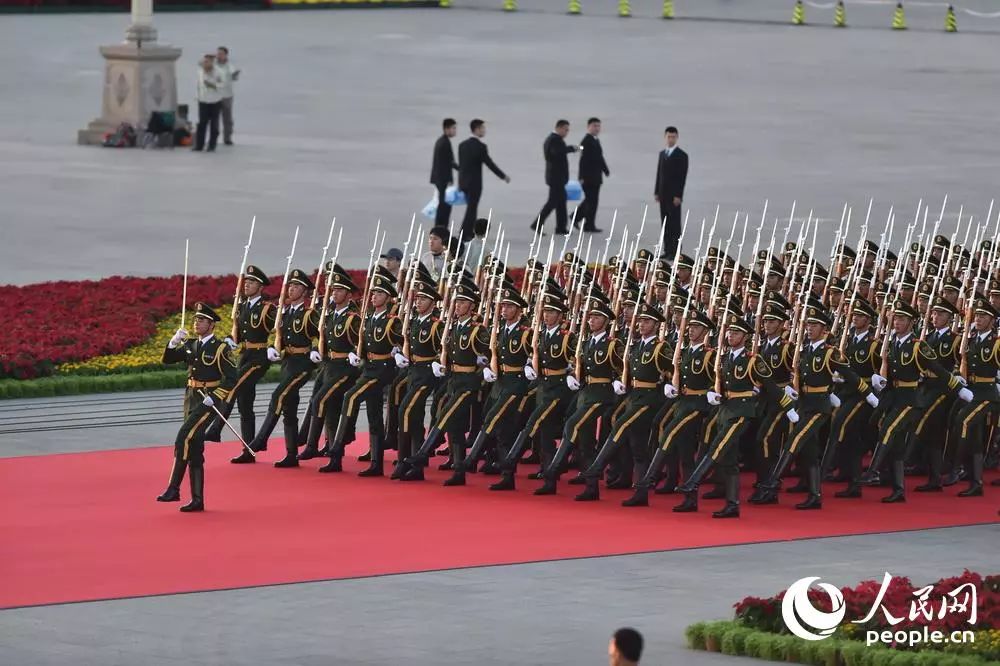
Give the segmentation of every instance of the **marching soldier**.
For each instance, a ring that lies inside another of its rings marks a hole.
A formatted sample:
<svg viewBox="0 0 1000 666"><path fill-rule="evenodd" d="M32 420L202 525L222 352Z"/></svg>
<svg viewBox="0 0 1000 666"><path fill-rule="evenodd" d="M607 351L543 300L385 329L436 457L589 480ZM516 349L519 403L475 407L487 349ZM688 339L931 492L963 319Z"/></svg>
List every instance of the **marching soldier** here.
<svg viewBox="0 0 1000 666"><path fill-rule="evenodd" d="M783 390L790 385L793 355L792 345L782 337L783 328L789 319L787 311L787 303L777 292L769 292L761 317L763 332L758 351L762 360L768 364L775 385ZM759 424L757 436L756 461L756 481L758 490L749 498L749 503L756 503L765 495L761 485L767 480L771 470L774 469L789 431L788 423L781 405L775 401L765 400L763 416Z"/></svg>
<svg viewBox="0 0 1000 666"><path fill-rule="evenodd" d="M481 324L475 322L473 316L480 299L479 291L473 285L463 282L456 287L453 298L453 313L454 323L448 339L447 367L435 360L432 364L433 373L440 378L447 377L445 400L439 408L433 427L414 457L405 460L405 468L401 471L402 479L407 481L424 479L422 469L427 463L428 455L441 433L446 433L451 452L453 475L442 484L448 486L465 486L465 454L470 422L471 409L481 386L478 366L490 351L489 334Z"/></svg>
<svg viewBox="0 0 1000 666"><path fill-rule="evenodd" d="M238 409L243 440L247 442L253 441L256 433L254 405L257 386L270 367L267 352L269 338L274 328L276 309L273 303L262 296L262 289L270 284L269 278L258 266L248 265L245 270L242 282L243 299L238 305L232 335L224 340L233 350L238 345L242 345L236 383L227 400L222 403L219 409L224 418L228 418L235 405ZM215 442L221 441L222 420L216 417L206 431L204 440ZM256 458L244 447L240 455L230 461L235 464L254 463Z"/></svg>
<svg viewBox="0 0 1000 666"><path fill-rule="evenodd" d="M594 501L599 499L599 479L612 455L619 446L628 445L632 456L633 468L621 470L620 487L631 487L633 476L644 475L649 465L651 454L648 444L652 422L662 401L661 390L665 375L671 371L671 359L666 345L657 338L657 331L666 318L659 310L644 301L637 306L638 335L628 352L628 377L630 392L626 395L626 385L618 378L611 383L616 395L626 396L622 405L613 418L611 434L605 442L594 463L584 473L586 484L584 491L574 498L578 501Z"/></svg>
<svg viewBox="0 0 1000 666"><path fill-rule="evenodd" d="M415 316L410 319L403 352L395 354L396 366L407 373L406 390L399 407L399 444L397 464L390 478L398 479L403 476L404 462L424 440L424 425L427 402L437 388L440 382L431 364L437 363L441 352L443 324L434 314L436 303L442 299L433 285L418 281L413 287ZM417 471L422 476L422 465Z"/></svg>
<svg viewBox="0 0 1000 666"><path fill-rule="evenodd" d="M609 335L608 327L614 316L609 304L597 298L592 298L588 317L589 339L583 346L583 357L578 364L582 372L580 378L570 373L566 377L566 384L571 391L577 392L572 413L566 418L559 447L553 459L543 470L544 485L534 491L535 495L555 495L562 466L572 450L576 447L580 470L586 470L594 460L598 419L607 420L615 404L615 396L611 383L622 374L622 344ZM576 484L585 482L583 475L579 474L569 483Z"/></svg>
<svg viewBox="0 0 1000 666"><path fill-rule="evenodd" d="M844 383L855 387L873 409L878 406L878 399L863 380L855 373L836 347L829 345L827 339L832 323L830 315L818 307L809 305L805 315L807 341L800 351L798 370L799 392L788 386L783 389L786 397L796 403L786 414L794 425L787 444L783 449L767 483L760 504L776 503L781 477L794 455L798 459L798 464L807 471L808 498L795 506L797 510L813 510L822 508L821 492L820 439L835 407L840 407L840 399L833 394L835 372L844 379Z"/></svg>
<svg viewBox="0 0 1000 666"><path fill-rule="evenodd" d="M999 313L987 300L977 296L972 306L974 310L974 327L967 341L966 359L967 371L967 386L960 390L958 396L962 402L955 411L951 426L951 436L957 444L956 462L963 463L967 458L971 460L968 488L958 493L960 497L983 496L983 473L985 448L989 443L989 419L996 413L1000 399L996 382L1000 372L1000 342L994 329Z"/></svg>
<svg viewBox="0 0 1000 666"><path fill-rule="evenodd" d="M170 340L163 354L163 363L184 363L189 367L184 409L185 419L175 439L173 467L166 490L155 499L161 502L180 502L180 486L186 471L190 466L191 501L179 509L183 512L199 512L204 510L204 433L215 412L212 408L223 405L236 382L236 364L228 345L214 335L215 324L221 319L209 306L199 302L194 306L194 322L196 338L187 340L188 332L180 328Z"/></svg>
<svg viewBox="0 0 1000 666"><path fill-rule="evenodd" d="M887 332L891 337L883 367L887 369L887 377L877 373L871 377L873 387L880 391L891 386L886 413L882 419L877 445L868 471L862 475L861 482L865 484L876 484L879 479L878 471L887 458L891 461L893 492L881 500L885 503L905 502L904 468L905 440L924 412L918 407L917 394L920 378L925 377L934 377L946 383L950 390L962 389L958 379L950 375L940 364L933 349L913 335L913 326L918 314L908 303L897 301L893 307L892 332Z"/></svg>
<svg viewBox="0 0 1000 666"><path fill-rule="evenodd" d="M691 310L688 316L687 327L689 344L682 348L679 368L675 370L679 386L668 383L664 385L664 396L673 403L673 407L665 416L665 420L657 430L658 435L657 446L653 459L644 475L638 482L633 496L623 502L623 506L648 506L648 491L658 483L656 477L664 460L671 454L676 453L685 479L691 478L694 468L695 452L706 417L712 409L705 397L715 384L714 365L715 350L708 347L706 343L709 332L715 329L715 324L706 314Z"/></svg>
<svg viewBox="0 0 1000 666"><path fill-rule="evenodd" d="M391 350L403 343L401 321L390 312L390 301L398 296L392 280L376 273L371 280L370 297L371 310L364 321L360 356L354 350L348 353L348 360L351 365L361 369L361 375L344 397L340 421L331 450L331 462L342 459L348 430L353 431L360 409L360 402L364 400L368 419L371 460L368 468L359 472L359 477L383 476L383 446L385 434L384 409L384 392L394 378L396 368Z"/></svg>
<svg viewBox="0 0 1000 666"><path fill-rule="evenodd" d="M730 349L723 356L721 369L723 394L712 390L707 393L706 400L710 405L720 406L711 443L691 474L679 490L685 494L685 500L674 509L678 512L697 512L697 493L700 482L713 466L718 465L723 477L726 503L723 509L712 514L713 518L738 518L740 514L739 501L738 443L756 415L755 387L761 387L770 400L782 400L786 412L791 410L791 402L774 383L769 365L758 356L751 356L745 346L753 329L739 314L731 313L726 326L726 338Z"/></svg>
<svg viewBox="0 0 1000 666"><path fill-rule="evenodd" d="M535 406L528 419L527 425L520 432L510 450L502 461L502 477L500 481L490 486L491 490L514 490L516 467L528 438L537 438L542 471L548 467L555 454L555 441L559 434L572 394L566 382L575 346L575 335L562 328L563 315L566 311L566 303L556 294L545 293L543 302L535 306L542 308L542 323L544 328L538 336L538 370L534 367L532 359L523 368L525 377L531 382L538 382Z"/></svg>
<svg viewBox="0 0 1000 666"><path fill-rule="evenodd" d="M282 418L284 429L286 456L273 465L279 468L297 467L299 392L308 380L319 358L312 346L312 340L318 336L318 313L307 308L305 295L314 286L307 274L299 269L293 269L289 275L285 303L281 312L276 315L280 322L276 338L276 346L267 348L268 359L272 362L281 361L281 374L278 386L274 389L268 411L260 430L249 445L254 451L266 450L267 441L277 424L278 418ZM277 348L280 344L280 354Z"/></svg>

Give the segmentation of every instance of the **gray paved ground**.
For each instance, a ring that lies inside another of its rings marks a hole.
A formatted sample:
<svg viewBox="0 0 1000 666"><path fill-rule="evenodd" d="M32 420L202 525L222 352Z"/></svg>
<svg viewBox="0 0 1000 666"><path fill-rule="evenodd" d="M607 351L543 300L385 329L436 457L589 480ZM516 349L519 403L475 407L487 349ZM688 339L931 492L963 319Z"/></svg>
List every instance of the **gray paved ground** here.
<svg viewBox="0 0 1000 666"><path fill-rule="evenodd" d="M1000 27L1000 20L961 16L963 32L950 36L936 29L943 7L911 3L910 23L934 31L877 29L891 5L850 2L848 30L788 27L791 0L676 2L680 16L735 17L754 21L655 20L661 2L634 2L635 20L613 19L614 1L584 2L587 16L565 17L561 0L524 0L516 13L495 12L500 0L460 0L454 10L336 11L160 15L157 20L161 38L185 48L179 70L181 99L191 99L197 54L225 42L244 71L237 98L237 147L211 156L181 151L145 152L76 147L73 137L99 110L102 63L95 46L121 39L125 15L4 16L0 22L0 58L11 66L0 77L0 194L6 235L0 247L0 283L103 276L109 273L164 274L180 272L183 236L196 237L191 270L202 273L234 271L250 215L259 219L254 259L277 273L295 224L303 225L304 264L315 263L331 215L350 228L342 256L348 265L363 265L370 225L381 216L401 245L411 213L428 201L430 149L442 116L487 118L491 153L514 180L509 186L488 176L482 208L493 207L523 251L528 239L526 225L545 199L539 146L557 116L572 119L576 137L588 115L605 119L603 140L613 175L601 195L606 225L614 206L634 226L651 194L652 168L665 124L677 124L692 158L687 201L696 220L721 207L757 211L766 196L775 215L785 214L795 197L802 215L811 205L823 219L838 218L845 198L860 208L869 194L877 198L880 219L891 201L908 217L921 195L937 202L946 193L982 218L996 190L1000 147L995 121L1000 85L996 35L970 32ZM808 9L819 22L822 10Z"/></svg>

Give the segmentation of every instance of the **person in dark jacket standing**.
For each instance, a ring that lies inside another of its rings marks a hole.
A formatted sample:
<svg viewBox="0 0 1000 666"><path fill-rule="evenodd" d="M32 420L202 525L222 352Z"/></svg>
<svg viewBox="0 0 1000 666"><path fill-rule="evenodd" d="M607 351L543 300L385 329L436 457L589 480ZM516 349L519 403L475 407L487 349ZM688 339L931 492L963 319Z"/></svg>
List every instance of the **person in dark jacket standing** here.
<svg viewBox="0 0 1000 666"><path fill-rule="evenodd" d="M545 223L546 218L554 210L556 214L556 234L569 234L566 206L567 200L565 186L569 179L569 169L567 155L576 151L576 146L567 146L563 138L569 133L570 125L568 120L561 119L556 122L554 131L547 137L543 145L543 152L546 164L545 173L545 181L549 188L548 199L540 211L537 219L531 225L532 230Z"/></svg>
<svg viewBox="0 0 1000 666"><path fill-rule="evenodd" d="M486 133L485 121L474 118L470 123L470 128L473 135L459 144L459 188L466 196L466 212L462 224L461 237L463 242L472 238L475 220L478 216L478 204L482 194L482 168L484 164L499 178L509 183L510 179L493 161L488 154L487 146L481 139Z"/></svg>
<svg viewBox="0 0 1000 666"><path fill-rule="evenodd" d="M448 227L449 225L452 206L445 201L445 193L447 188L453 181L452 171L458 169L458 165L455 161L451 140L457 132L457 124L453 118L445 118L442 123L443 133L437 140L434 145L430 183L436 187L438 195L438 205L434 225Z"/></svg>
<svg viewBox="0 0 1000 666"><path fill-rule="evenodd" d="M680 210L688 169L688 154L677 146L678 130L673 126L668 126L665 131L666 148L659 153L654 196L659 205L661 221L665 221L661 256L673 257L681 234L681 217Z"/></svg>
<svg viewBox="0 0 1000 666"><path fill-rule="evenodd" d="M576 221L577 226L583 221L583 228L585 232L599 233L603 230L596 228L596 216L599 199L599 192L605 176L610 176L610 172L604 157L602 147L598 138L601 128L600 118L592 117L588 119L587 132L581 141L578 179L582 187L584 198L578 209Z"/></svg>

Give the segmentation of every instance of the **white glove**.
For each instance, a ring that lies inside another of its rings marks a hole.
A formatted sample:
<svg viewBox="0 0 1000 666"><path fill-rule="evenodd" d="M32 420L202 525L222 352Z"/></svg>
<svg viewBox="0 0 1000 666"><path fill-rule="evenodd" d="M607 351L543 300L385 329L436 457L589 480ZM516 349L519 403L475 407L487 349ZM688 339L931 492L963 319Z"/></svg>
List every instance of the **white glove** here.
<svg viewBox="0 0 1000 666"><path fill-rule="evenodd" d="M794 424L799 422L800 418L798 414L795 409L791 409L786 412L786 416L790 422Z"/></svg>
<svg viewBox="0 0 1000 666"><path fill-rule="evenodd" d="M524 369L524 375L529 381L533 381L537 379L537 374L534 369L531 365L526 365Z"/></svg>
<svg viewBox="0 0 1000 666"><path fill-rule="evenodd" d="M626 391L625 385L619 380L614 380L612 385L614 392L618 395L625 395Z"/></svg>
<svg viewBox="0 0 1000 666"><path fill-rule="evenodd" d="M484 356L477 356L477 365L480 367L486 367L489 363L490 359Z"/></svg>
<svg viewBox="0 0 1000 666"><path fill-rule="evenodd" d="M223 341L229 346L231 350L235 350L238 346L238 344L232 338L232 337L227 336Z"/></svg>
<svg viewBox="0 0 1000 666"><path fill-rule="evenodd" d="M843 377L839 372L835 371L832 376L832 379L833 383L840 384L845 382L843 381L845 381Z"/></svg>
<svg viewBox="0 0 1000 666"><path fill-rule="evenodd" d="M566 379L566 383L570 390L574 391L578 391L580 388L580 384L574 375L567 375Z"/></svg>
<svg viewBox="0 0 1000 666"><path fill-rule="evenodd" d="M276 362L280 359L280 355L278 351L273 347L268 347L267 352L267 356L268 360L272 362Z"/></svg>
<svg viewBox="0 0 1000 666"><path fill-rule="evenodd" d="M829 398L830 404L835 408L840 407L842 403L839 397L835 393L830 393Z"/></svg>
<svg viewBox="0 0 1000 666"><path fill-rule="evenodd" d="M316 365L322 361L322 357L317 350L312 350L309 355L310 360Z"/></svg>
<svg viewBox="0 0 1000 666"><path fill-rule="evenodd" d="M879 406L880 402L877 396L873 393L869 393L866 397L866 402L875 409Z"/></svg>
<svg viewBox="0 0 1000 666"><path fill-rule="evenodd" d="M177 347L188 335L187 329L179 328L172 337L170 341L168 346L172 349Z"/></svg>
<svg viewBox="0 0 1000 666"><path fill-rule="evenodd" d="M761 391L760 387L759 387L755 385L752 389L752 394L753 392L754 396L759 396Z"/></svg>
<svg viewBox="0 0 1000 666"><path fill-rule="evenodd" d="M410 363L406 357L400 353L396 353L394 356L397 367L401 369L404 369L408 367Z"/></svg>
<svg viewBox="0 0 1000 666"><path fill-rule="evenodd" d="M963 386L961 387L966 387L968 384L967 380L962 376L960 375L955 375L955 378L959 385Z"/></svg>
<svg viewBox="0 0 1000 666"><path fill-rule="evenodd" d="M668 383L664 385L664 393L665 397L669 399L675 399L678 395L678 391L672 384Z"/></svg>
<svg viewBox="0 0 1000 666"><path fill-rule="evenodd" d="M207 407L211 407L214 405L214 401L210 394L206 394L202 402L203 405Z"/></svg>
<svg viewBox="0 0 1000 666"><path fill-rule="evenodd" d="M883 390L887 385L887 379L876 373L872 375L871 380L872 385L879 391Z"/></svg>
<svg viewBox="0 0 1000 666"><path fill-rule="evenodd" d="M432 370L435 377L442 378L445 376L446 372L445 367L441 365L437 360L432 363Z"/></svg>
<svg viewBox="0 0 1000 666"><path fill-rule="evenodd" d="M974 397L972 391L964 387L958 391L958 397L962 400L966 402L971 402Z"/></svg>
<svg viewBox="0 0 1000 666"><path fill-rule="evenodd" d="M487 366L483 371L483 377L487 383L492 383L496 381L497 377L495 373Z"/></svg>
<svg viewBox="0 0 1000 666"><path fill-rule="evenodd" d="M722 400L722 395L714 391L709 391L706 396L707 401L710 405L717 406L721 404Z"/></svg>
<svg viewBox="0 0 1000 666"><path fill-rule="evenodd" d="M349 363L354 367L361 367L361 360L359 356L354 352L349 352L348 359Z"/></svg>
<svg viewBox="0 0 1000 666"><path fill-rule="evenodd" d="M394 346L391 351L391 354L394 356L399 353L401 352L401 350L398 346Z"/></svg>
<svg viewBox="0 0 1000 666"><path fill-rule="evenodd" d="M798 394L792 386L789 385L784 387L784 392L787 397L792 400L798 400Z"/></svg>

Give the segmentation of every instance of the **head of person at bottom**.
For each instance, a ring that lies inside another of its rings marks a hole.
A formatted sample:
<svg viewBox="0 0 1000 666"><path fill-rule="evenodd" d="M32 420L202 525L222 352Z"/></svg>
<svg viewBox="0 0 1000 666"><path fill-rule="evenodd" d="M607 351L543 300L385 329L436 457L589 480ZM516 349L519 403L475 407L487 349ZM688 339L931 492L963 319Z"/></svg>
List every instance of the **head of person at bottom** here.
<svg viewBox="0 0 1000 666"><path fill-rule="evenodd" d="M554 132L561 137L565 138L568 134L570 130L570 124L568 120L562 119L558 119L555 125Z"/></svg>
<svg viewBox="0 0 1000 666"><path fill-rule="evenodd" d="M678 129L674 126L668 126L665 130L665 141L667 148L672 148L677 145L678 139Z"/></svg>
<svg viewBox="0 0 1000 666"><path fill-rule="evenodd" d="M609 642L608 653L610 666L632 666L639 663L643 647L643 637L636 629L626 627L616 631Z"/></svg>

